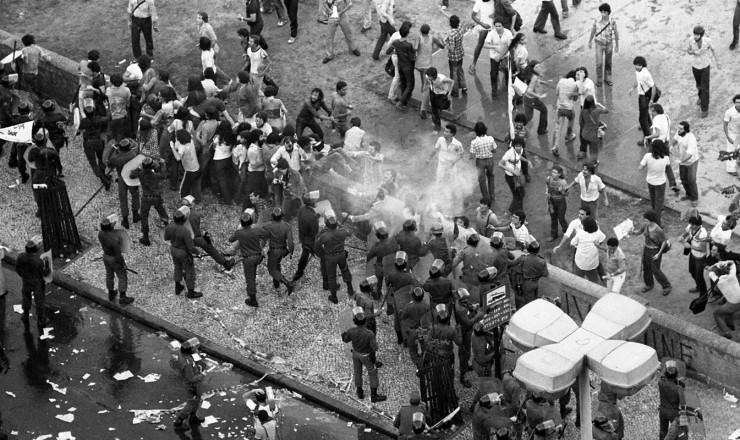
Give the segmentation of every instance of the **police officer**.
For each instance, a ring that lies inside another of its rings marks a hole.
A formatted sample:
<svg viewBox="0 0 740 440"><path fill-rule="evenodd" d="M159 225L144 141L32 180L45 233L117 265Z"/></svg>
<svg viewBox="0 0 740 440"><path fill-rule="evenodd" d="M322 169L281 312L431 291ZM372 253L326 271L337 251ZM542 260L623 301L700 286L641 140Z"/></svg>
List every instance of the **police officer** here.
<svg viewBox="0 0 740 440"><path fill-rule="evenodd" d="M386 282L388 286L388 291L386 295L388 306L393 311L394 319L394 328L397 338L398 345L405 343L405 335L401 332L400 317L400 310L404 305L396 302L396 293L401 289L406 288L412 291L414 287L421 287L419 280L409 271L407 261L407 254L403 251L396 251L394 264L395 270L386 276ZM392 313L387 311L388 315Z"/></svg>
<svg viewBox="0 0 740 440"><path fill-rule="evenodd" d="M293 253L294 249L294 245L292 227L283 220L283 210L279 206L272 209L272 220L263 226L263 229L268 232L270 236L267 265L268 271L273 280L273 286L278 289L281 283L287 287L287 295L292 294L294 286L293 282L287 280L281 271L281 262L284 257Z"/></svg>
<svg viewBox="0 0 740 440"><path fill-rule="evenodd" d="M379 381L377 368L370 358L378 349L377 341L374 334L365 327L365 316L362 307L355 307L353 310L353 320L356 327L352 328L341 334L342 341L352 343L352 355L355 383L357 388L356 392L359 399L364 399L362 367L364 366L368 373L371 390L371 402L375 403L385 401L388 397L378 393Z"/></svg>
<svg viewBox="0 0 740 440"><path fill-rule="evenodd" d="M487 266L483 263L482 256L477 248L480 240L479 234L471 234L466 241L466 245L455 257L452 264L453 270L462 262L462 274L460 279L466 286L466 288L478 288L477 275L481 269Z"/></svg>
<svg viewBox="0 0 740 440"><path fill-rule="evenodd" d="M258 307L258 303L256 297L257 290L256 285L256 274L257 268L263 260L262 248L264 244L269 238L269 233L263 229L253 225L254 219L254 210L248 209L240 216L241 229L234 232L228 241L231 243L239 242L239 251L242 258L242 263L248 297L245 301L245 304L251 307Z"/></svg>
<svg viewBox="0 0 740 440"><path fill-rule="evenodd" d="M318 236L316 242L316 250L319 254L319 256L325 259L327 267L327 276L329 284L330 295L328 297L329 301L335 304L338 303L337 293L338 287L336 279L336 271L338 267L341 272L342 277L347 286L347 291L349 298L355 294L352 285L352 276L347 263L347 253L344 246L346 240L350 235L349 231L343 228L339 227L335 213L328 209L325 214L325 223L327 229Z"/></svg>
<svg viewBox="0 0 740 440"><path fill-rule="evenodd" d="M495 358L497 354L495 349L497 345L493 333L485 331L482 322L476 322L473 327L473 335L471 344L473 361L473 369L479 378L491 376Z"/></svg>
<svg viewBox="0 0 740 440"><path fill-rule="evenodd" d="M202 293L195 290L196 275L194 265L193 257L197 252L194 245L190 230L185 227L186 217L182 209L176 210L173 216L174 222L169 224L165 229L164 234L164 241L170 241L170 251L174 267L175 294L179 295L186 287L181 283L184 277L188 291L187 298L193 299L202 297Z"/></svg>
<svg viewBox="0 0 740 440"><path fill-rule="evenodd" d="M522 256L516 261L520 265L522 276L522 291L524 300L524 304L517 304L517 309L538 298L538 282L541 277L549 275L547 263L539 254L540 246L538 242L533 241L528 244L528 254Z"/></svg>
<svg viewBox="0 0 740 440"><path fill-rule="evenodd" d="M659 405L659 438L664 439L669 431L669 425L679 416L679 406L685 405L684 389L685 385L679 378L678 362L671 360L665 362L664 373L660 378L658 383L660 404Z"/></svg>
<svg viewBox="0 0 740 440"><path fill-rule="evenodd" d="M34 136L33 145L30 150L28 156L29 161L35 163L35 171L32 170L32 185L50 184L53 178L63 178L63 169L58 152L48 145L48 132L43 129L37 132ZM43 189L33 189L34 198L37 204L38 209L36 215L37 217L41 217L40 193Z"/></svg>
<svg viewBox="0 0 740 440"><path fill-rule="evenodd" d="M110 177L105 175L105 165L103 161L103 154L105 146L104 136L107 123L107 118L103 115L95 114L95 105L92 98L85 98L83 104L83 108L84 116L80 124L78 133L82 131L83 143L83 150L94 175L99 178L107 192L110 188L111 182Z"/></svg>
<svg viewBox="0 0 740 440"><path fill-rule="evenodd" d="M206 373L205 372L203 362L198 352L198 348L200 344L198 338L191 338L183 343L180 348L180 356L173 356L172 360L173 368L178 371L185 383L189 396L190 396L185 405L180 411L174 423L174 429L182 431L187 430L194 425L202 423L205 419L200 417L197 413L201 403L202 385ZM190 425L185 424L186 419Z"/></svg>
<svg viewBox="0 0 740 440"><path fill-rule="evenodd" d="M622 413L617 404L618 397L612 386L602 380L600 387L600 391L597 398L596 414L604 417L613 431L609 431L605 428L600 428L615 436L608 438L613 438L616 440L622 440L624 437L624 419ZM594 426L596 426L596 420L594 420ZM607 424L602 424L606 427Z"/></svg>
<svg viewBox="0 0 740 440"><path fill-rule="evenodd" d="M224 267L224 270L228 271L234 266L234 258L227 259L213 244L209 234L201 229L201 216L195 209L195 199L191 194L181 200L181 206L189 208L189 214L186 215L186 220L190 225L194 235L193 242L196 247L205 251L218 264Z"/></svg>
<svg viewBox="0 0 740 440"><path fill-rule="evenodd" d="M494 281L498 273L497 269L493 266L489 266L479 272L478 277L480 297L481 296L488 292L498 286Z"/></svg>
<svg viewBox="0 0 740 440"><path fill-rule="evenodd" d="M106 273L106 285L108 292L108 297L109 301L115 301L117 295L120 293L119 304L126 305L134 302L135 299L127 296L127 287L128 283L126 265L122 251L123 240L121 236L114 231L116 219L115 214L107 217L103 217L100 222L100 230L98 234L98 238L103 251L103 261ZM118 293L115 289L115 277L118 277Z"/></svg>
<svg viewBox="0 0 740 440"><path fill-rule="evenodd" d="M47 100L42 103L42 116L34 122L33 134L42 129L48 130L48 138L58 154L67 141L65 126L71 122L58 110L54 101Z"/></svg>
<svg viewBox="0 0 740 440"><path fill-rule="evenodd" d="M383 221L379 221L374 224L375 234L378 240L370 249L367 254L366 258L368 263L375 257L374 270L375 276L378 280L374 294L375 300L380 299L382 292L382 287L385 275L386 277L384 260L387 264L399 249L398 241L394 240L390 240L386 226Z"/></svg>
<svg viewBox="0 0 740 440"><path fill-rule="evenodd" d="M411 219L407 219L403 222L402 231L399 231L393 239L398 243L400 250L404 251L408 256L408 266L411 271L414 267L419 260L422 248L421 240L417 237L416 232L417 228L415 220Z"/></svg>
<svg viewBox="0 0 740 440"><path fill-rule="evenodd" d="M617 434L615 428L612 423L607 417L603 416L596 416L593 421L593 427L592 432L594 440L616 440L620 439Z"/></svg>
<svg viewBox="0 0 740 440"><path fill-rule="evenodd" d="M544 398L543 393L539 391L532 392L532 398L527 401L525 408L527 424L532 434L532 438L540 440L555 440L564 428L562 419L558 409Z"/></svg>
<svg viewBox="0 0 740 440"><path fill-rule="evenodd" d="M495 434L501 429L506 429L513 428L513 424L506 414L506 410L501 397L498 393L493 392L484 395L480 398L476 407L473 413L472 423L473 437L474 440L485 440L489 439L491 434Z"/></svg>
<svg viewBox="0 0 740 440"><path fill-rule="evenodd" d="M41 259L39 253L42 242L40 237L36 236L26 242L24 253L19 254L16 265L16 272L22 279L22 321L26 327L29 323L29 315L32 299L36 305L37 326L40 333L43 326L47 324L45 312L45 284L44 277L51 273L51 268L49 262Z"/></svg>
<svg viewBox="0 0 740 440"><path fill-rule="evenodd" d="M435 259L429 270L429 277L423 285L424 290L430 293L431 306L433 310L440 304L444 304L450 309L454 301L454 289L451 281L444 276L447 266L442 259Z"/></svg>
<svg viewBox="0 0 740 440"><path fill-rule="evenodd" d="M299 209L297 217L299 241L302 247L302 250L296 271L291 281L295 284L303 275L311 255L316 256L319 262L323 289L329 290L325 259L317 257L315 249L316 243L316 239L319 233L319 219L320 215L315 210L317 202L321 194L318 190L309 192L307 196L303 198L303 206Z"/></svg>
<svg viewBox="0 0 740 440"><path fill-rule="evenodd" d="M485 311L476 304L469 304L470 295L467 289L460 287L457 291L457 299L454 305L456 323L461 337L462 344L459 346L458 353L460 368L460 383L467 388L471 388L472 385L465 377L466 372L473 369L469 366L471 347L473 326L485 316Z"/></svg>
<svg viewBox="0 0 740 440"><path fill-rule="evenodd" d="M423 428L425 422L430 425L432 424L431 418L429 417L425 407L421 403L421 398L418 391L414 391L410 393L409 401L409 405L402 406L396 416L393 422L394 426L398 429L399 438L403 439L408 438L413 438L414 431L413 428L415 414L421 414L421 424Z"/></svg>
<svg viewBox="0 0 740 440"><path fill-rule="evenodd" d="M155 163L151 157L146 157L143 161L141 167L131 172L131 178L138 178L141 183L142 194L140 212L142 237L138 241L143 245L150 246L151 242L149 236L149 213L152 207L154 207L161 220L166 226L169 222L169 216L163 204L163 200L161 188L161 184L166 178L165 161L162 159Z"/></svg>
<svg viewBox="0 0 740 440"><path fill-rule="evenodd" d="M400 321L404 322L406 327L406 344L412 361L417 368L420 368L421 361L421 357L417 343L420 336L419 331L423 329L428 329L431 325L431 311L428 305L423 302L425 293L421 287L414 287L411 296L412 300L400 310L399 317Z"/></svg>
<svg viewBox="0 0 740 440"><path fill-rule="evenodd" d="M24 184L29 180L30 176L24 156L27 147L27 143L12 143L9 161L9 166L13 168L17 166L21 179ZM17 114L12 115L11 122L11 126L20 124L34 120L31 114L31 107L28 102L23 101L18 105Z"/></svg>
<svg viewBox="0 0 740 440"><path fill-rule="evenodd" d="M441 223L437 222L432 225L430 232L432 236L428 242L422 246L420 253L421 257L431 252L432 256L436 259L442 260L444 264L443 276L448 276L452 269L452 256L446 240L443 236L444 229Z"/></svg>
<svg viewBox="0 0 740 440"><path fill-rule="evenodd" d="M123 166L138 155L138 145L131 139L125 138L120 142L108 161L108 166L116 169L118 176L118 194L121 213L121 225L126 229L130 228L129 219L128 194L131 193L131 209L133 213L133 222L136 223L140 220L140 211L139 186L129 186L121 176Z"/></svg>
<svg viewBox="0 0 740 440"><path fill-rule="evenodd" d="M451 315L445 304L440 304L435 307L437 318L437 324L432 327L431 338L436 344L437 355L441 358L448 368L449 380L448 386L454 389L454 363L455 359L454 352L454 345L461 346L462 342L461 336L455 329L450 326L450 321Z"/></svg>
<svg viewBox="0 0 740 440"><path fill-rule="evenodd" d="M490 254L486 254L482 257L482 261L486 267L495 267L497 271L492 281L496 285L505 285L510 286L510 272L509 268L514 264L514 256L508 249L503 246L503 233L495 231L491 238L490 245L494 251ZM510 291L510 287L507 287L507 291Z"/></svg>
<svg viewBox="0 0 740 440"><path fill-rule="evenodd" d="M372 334L377 334L377 323L376 318L382 311L375 312L375 304L372 296L374 293L375 287L378 283L378 280L375 274L362 280L359 285L359 293L355 293L355 303L357 307L362 307L366 318L366 327L374 333Z"/></svg>

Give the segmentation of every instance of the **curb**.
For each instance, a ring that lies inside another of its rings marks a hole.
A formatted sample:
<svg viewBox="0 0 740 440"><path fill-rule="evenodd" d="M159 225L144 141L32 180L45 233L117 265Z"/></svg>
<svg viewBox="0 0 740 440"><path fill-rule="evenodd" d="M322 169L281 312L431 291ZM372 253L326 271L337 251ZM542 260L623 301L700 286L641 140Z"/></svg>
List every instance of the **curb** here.
<svg viewBox="0 0 740 440"><path fill-rule="evenodd" d="M342 416L364 425L382 434L394 439L398 437L397 431L391 423L373 418L367 414L281 373L272 372L268 367L244 357L235 351L222 346L217 343L134 307L123 307L106 299L106 293L101 289L96 288L62 273L56 273L52 276L54 284L70 291L124 316L147 326L157 331L165 331L170 337L183 341L196 336L201 342L202 351L212 356L228 362L237 367L251 374L259 377L266 376L265 380L299 394L307 401L317 404ZM11 251L6 253L2 261L15 266L18 257L18 253Z"/></svg>

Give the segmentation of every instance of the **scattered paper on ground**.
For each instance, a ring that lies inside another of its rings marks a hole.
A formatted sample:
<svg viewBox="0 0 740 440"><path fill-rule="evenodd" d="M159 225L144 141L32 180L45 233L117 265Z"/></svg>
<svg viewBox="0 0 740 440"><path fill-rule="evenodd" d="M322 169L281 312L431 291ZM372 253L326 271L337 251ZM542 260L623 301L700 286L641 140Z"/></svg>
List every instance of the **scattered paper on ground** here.
<svg viewBox="0 0 740 440"><path fill-rule="evenodd" d="M160 379L161 375L152 373L144 377L140 376L136 376L141 379L146 383L150 383L155 382Z"/></svg>
<svg viewBox="0 0 740 440"><path fill-rule="evenodd" d="M128 379L134 377L134 376L131 372L127 370L127 371L116 373L113 378L119 381L120 381Z"/></svg>
<svg viewBox="0 0 740 440"><path fill-rule="evenodd" d="M205 409L209 409L211 407L211 403L209 401L205 400L203 402L202 400L201 408Z"/></svg>
<svg viewBox="0 0 740 440"><path fill-rule="evenodd" d="M43 329L43 333L40 337L41 340L49 339L53 339L55 337L49 333L54 329L52 328L45 328Z"/></svg>
<svg viewBox="0 0 740 440"><path fill-rule="evenodd" d="M72 435L71 431L67 431L65 432L61 432L57 434L56 440L74 440L77 438Z"/></svg>
<svg viewBox="0 0 740 440"><path fill-rule="evenodd" d="M17 396L13 393L9 391L6 391L6 394L14 398Z"/></svg>
<svg viewBox="0 0 740 440"><path fill-rule="evenodd" d="M23 314L23 312L22 305L18 304L13 305L13 311L19 314Z"/></svg>
<svg viewBox="0 0 740 440"><path fill-rule="evenodd" d="M132 410L134 414L133 424L138 424L144 422L155 424L161 422L161 414L163 410Z"/></svg>
<svg viewBox="0 0 740 440"><path fill-rule="evenodd" d="M54 390L62 394L66 394L67 389L65 388L60 388L57 384L53 383L48 380L46 382L51 385Z"/></svg>
<svg viewBox="0 0 740 440"><path fill-rule="evenodd" d="M66 413L68 414L56 415L56 417L57 419L70 423L74 421L74 415L70 413Z"/></svg>
<svg viewBox="0 0 740 440"><path fill-rule="evenodd" d="M211 415L210 415L206 417L205 418L204 422L201 423L201 426L206 427L209 425L214 424L218 422L217 418Z"/></svg>

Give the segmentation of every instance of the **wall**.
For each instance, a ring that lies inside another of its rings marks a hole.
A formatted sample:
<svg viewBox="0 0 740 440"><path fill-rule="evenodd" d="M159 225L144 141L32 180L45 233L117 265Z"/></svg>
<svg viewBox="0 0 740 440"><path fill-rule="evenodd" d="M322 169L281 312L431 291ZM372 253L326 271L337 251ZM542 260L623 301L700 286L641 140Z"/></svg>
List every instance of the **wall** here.
<svg viewBox="0 0 740 440"><path fill-rule="evenodd" d="M39 94L43 99L52 99L61 105L66 106L72 102L78 87L77 68L77 63L54 52L42 48L52 59L48 62L42 60L39 67L39 78L37 82ZM20 50L23 46L21 42L21 36L16 36L7 32L0 30L0 59L13 52L14 42L17 42L16 50Z"/></svg>
<svg viewBox="0 0 740 440"><path fill-rule="evenodd" d="M653 321L641 341L657 350L659 359L670 357L683 360L686 364L688 376L714 386L725 388L734 395L740 394L740 348L740 344L731 341L712 332L681 320L654 308L647 306ZM605 288L589 282L566 271L550 265L549 269L550 277L540 279L540 292L541 296L560 297L564 311L579 323L587 315L594 303L608 292ZM626 295L645 305L645 298L633 295Z"/></svg>

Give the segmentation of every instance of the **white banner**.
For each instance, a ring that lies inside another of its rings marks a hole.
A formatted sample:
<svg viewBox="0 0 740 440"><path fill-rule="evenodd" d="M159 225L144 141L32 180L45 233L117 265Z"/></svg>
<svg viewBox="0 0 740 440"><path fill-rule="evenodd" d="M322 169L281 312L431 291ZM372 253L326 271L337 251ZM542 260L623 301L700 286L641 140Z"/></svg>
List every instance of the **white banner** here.
<svg viewBox="0 0 740 440"><path fill-rule="evenodd" d="M30 143L32 140L31 132L32 130L33 121L29 121L16 125L0 129L0 139L12 142L25 143Z"/></svg>

